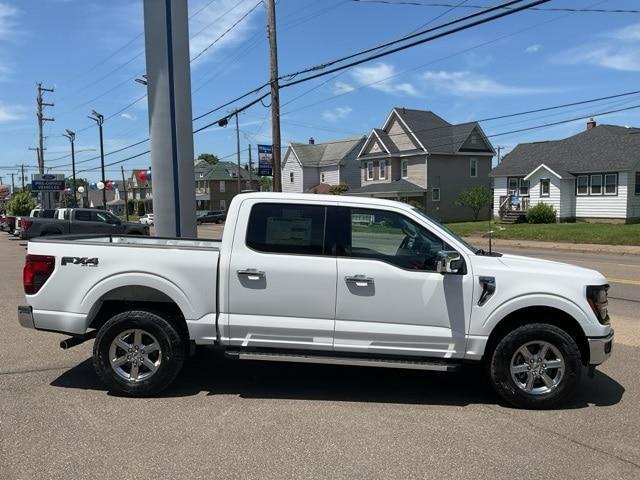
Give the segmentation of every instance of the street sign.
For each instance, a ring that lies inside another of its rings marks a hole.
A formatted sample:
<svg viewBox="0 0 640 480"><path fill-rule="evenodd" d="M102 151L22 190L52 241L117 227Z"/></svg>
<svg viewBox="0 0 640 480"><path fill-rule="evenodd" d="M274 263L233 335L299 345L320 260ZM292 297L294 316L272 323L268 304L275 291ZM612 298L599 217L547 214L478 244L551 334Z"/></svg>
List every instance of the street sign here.
<svg viewBox="0 0 640 480"><path fill-rule="evenodd" d="M34 174L32 177L31 187L32 185L32 191L36 192L51 191L63 191L65 188L65 174Z"/></svg>
<svg viewBox="0 0 640 480"><path fill-rule="evenodd" d="M258 176L272 176L272 167L273 149L272 145L257 145L258 149Z"/></svg>

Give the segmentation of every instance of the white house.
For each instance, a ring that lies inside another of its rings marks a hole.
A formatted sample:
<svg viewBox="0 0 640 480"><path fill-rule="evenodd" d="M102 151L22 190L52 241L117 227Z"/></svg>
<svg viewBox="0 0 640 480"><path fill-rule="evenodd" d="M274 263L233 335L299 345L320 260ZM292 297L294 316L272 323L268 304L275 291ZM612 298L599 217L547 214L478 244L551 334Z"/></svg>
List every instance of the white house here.
<svg viewBox="0 0 640 480"><path fill-rule="evenodd" d="M316 143L312 137L308 143L290 143L284 157L282 167L282 191L292 193L312 192L326 193L329 187L340 184L345 184L351 189L360 187L360 166L356 156L364 144L366 138L364 136L323 143Z"/></svg>
<svg viewBox="0 0 640 480"><path fill-rule="evenodd" d="M528 208L541 202L554 206L559 221L570 221L576 219L603 219L630 223L640 221L640 129L611 125L599 125L591 118L585 131L562 140L518 144L492 171L494 191L494 214L498 214L503 220L512 219L520 215L525 215Z"/></svg>

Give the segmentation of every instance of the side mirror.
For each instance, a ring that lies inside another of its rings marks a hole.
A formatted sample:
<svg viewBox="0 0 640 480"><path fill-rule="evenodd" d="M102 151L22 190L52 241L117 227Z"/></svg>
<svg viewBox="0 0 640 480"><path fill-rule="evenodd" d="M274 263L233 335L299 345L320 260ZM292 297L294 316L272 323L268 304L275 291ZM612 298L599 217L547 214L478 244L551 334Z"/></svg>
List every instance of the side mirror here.
<svg viewBox="0 0 640 480"><path fill-rule="evenodd" d="M454 274L459 273L463 265L463 261L461 255L456 251L438 251L437 257L436 272L443 274Z"/></svg>

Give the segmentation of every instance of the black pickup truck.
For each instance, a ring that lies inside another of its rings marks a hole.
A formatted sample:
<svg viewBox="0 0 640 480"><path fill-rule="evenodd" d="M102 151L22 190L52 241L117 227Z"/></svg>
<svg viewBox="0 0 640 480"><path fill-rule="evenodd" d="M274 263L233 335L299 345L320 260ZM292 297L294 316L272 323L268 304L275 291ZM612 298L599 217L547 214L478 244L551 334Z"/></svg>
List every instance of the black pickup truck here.
<svg viewBox="0 0 640 480"><path fill-rule="evenodd" d="M96 209L68 208L57 210L56 218L24 218L21 222L22 231L20 235L22 239L29 239L41 236L69 234L108 234L149 235L149 226L138 223L124 222L110 212Z"/></svg>

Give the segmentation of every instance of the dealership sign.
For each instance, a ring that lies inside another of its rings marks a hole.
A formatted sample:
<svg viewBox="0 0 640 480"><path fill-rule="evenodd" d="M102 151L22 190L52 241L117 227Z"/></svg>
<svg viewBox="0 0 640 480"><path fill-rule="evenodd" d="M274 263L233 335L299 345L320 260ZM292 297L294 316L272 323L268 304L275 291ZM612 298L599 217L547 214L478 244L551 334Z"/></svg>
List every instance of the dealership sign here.
<svg viewBox="0 0 640 480"><path fill-rule="evenodd" d="M64 174L35 174L32 178L31 187L32 185L32 191L36 192L49 191L63 191L65 188L65 178Z"/></svg>
<svg viewBox="0 0 640 480"><path fill-rule="evenodd" d="M258 145L258 176L272 176L272 167L273 149L272 145Z"/></svg>

